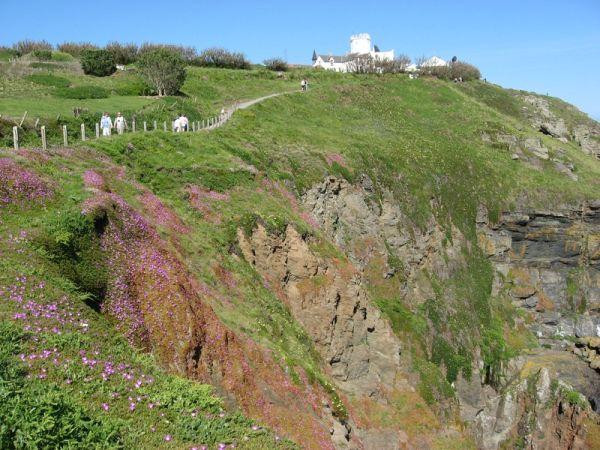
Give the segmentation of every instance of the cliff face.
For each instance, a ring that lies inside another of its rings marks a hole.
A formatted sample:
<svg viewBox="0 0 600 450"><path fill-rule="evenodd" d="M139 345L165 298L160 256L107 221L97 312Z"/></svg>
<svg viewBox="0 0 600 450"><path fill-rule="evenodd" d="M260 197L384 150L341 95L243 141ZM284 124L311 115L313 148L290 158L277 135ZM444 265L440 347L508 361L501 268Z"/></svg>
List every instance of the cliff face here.
<svg viewBox="0 0 600 450"><path fill-rule="evenodd" d="M517 324L530 329L549 349L542 348L513 360L503 368L505 382L501 389L489 385L480 371L484 363L477 349L473 349L475 361L471 374L458 374L455 386L460 417L469 424L481 448L495 449L503 442L521 440L532 448L584 448L582 423L588 414L580 407L572 406L549 387L552 380L559 380L579 390L596 406L599 392L600 377L581 360L564 350L570 347L569 339L578 336L596 334L598 323L599 208L595 203L578 210L556 212L504 213L494 225L489 222L485 209L480 209L477 220L477 244L492 264L493 278L488 294L492 298L508 298L514 307L525 312L527 319L517 319ZM466 262L465 252L471 243L454 226L448 233L433 218L424 230L411 223L391 197L375 200L369 178L363 177L360 185L353 186L342 180L330 178L308 191L304 198L304 205L315 217L328 237L347 253L367 286L398 278L393 285L399 299L411 308L417 309L435 295L435 283L452 278ZM460 300L447 291L444 297L450 308L461 308ZM429 345L434 345L435 337L430 335L425 338ZM436 273L436 280L432 280L427 273ZM465 339L458 334L451 338ZM474 338L480 337L474 329Z"/></svg>

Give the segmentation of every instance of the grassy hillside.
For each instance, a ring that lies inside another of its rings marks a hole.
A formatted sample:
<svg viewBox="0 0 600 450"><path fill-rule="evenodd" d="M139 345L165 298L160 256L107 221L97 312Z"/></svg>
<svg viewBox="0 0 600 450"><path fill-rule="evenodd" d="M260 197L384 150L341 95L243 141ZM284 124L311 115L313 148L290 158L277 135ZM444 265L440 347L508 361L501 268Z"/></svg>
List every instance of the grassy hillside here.
<svg viewBox="0 0 600 450"><path fill-rule="evenodd" d="M207 386L170 375L158 356L169 348L146 348L125 338L126 330L101 308L113 268L106 261L95 223L80 212L101 196L116 195L156 231L162 243L208 294L204 297L225 325L271 352L276 363L297 386L309 385L326 391L343 417L351 401L335 392L310 339L278 297L277 288L267 285L235 251L237 228L252 229L259 220L273 233L281 233L289 223L310 237L315 253L343 265L347 258L329 242L297 201L305 191L329 174L355 182L366 173L375 184L376 198L389 191L408 217L423 228L432 214L449 232L454 225L474 244L476 207L484 203L493 215L520 205L545 207L600 198L600 166L571 143L562 144L531 129L520 115L518 99L500 88L479 82L457 85L429 78L411 80L402 75L360 76L315 72L310 74L311 91L286 94L237 112L225 126L209 133L139 133L74 144L72 149L54 149L47 152L1 150L0 173L8 182L0 188L0 340L0 396L11 402L0 402L0 423L19 423L27 431L15 436L0 425L0 444L40 442L49 446L77 441L97 445L146 448L236 443L243 448L286 448L293 445L234 411L224 412L225 403ZM0 114L18 118L24 110L50 127L58 127L57 115L68 115L73 105L88 108L90 121L104 109L125 111L147 120L167 120L179 109L187 112L191 120L201 120L235 101L296 89L305 72L294 71L281 78L262 70L238 71L189 68L183 96L160 99L132 95L139 84L133 73L123 72L108 78L93 78L58 69L51 72L56 77L4 79L0 93ZM492 270L475 256L467 259L466 268L440 288L430 307L442 309L445 291L456 291L467 300L461 311L447 311L454 329L472 323L495 327L487 340L506 338L510 351L519 351L517 340L500 320L512 315L495 307L486 292ZM395 418L412 437L424 432L434 434L442 422L430 405L439 391L452 398L452 388L444 379L453 364L462 369L466 364L423 351L417 354L422 398L399 399ZM378 304L400 336L408 330L414 338L444 327L424 311L410 311L408 302L391 295L393 280L372 287ZM535 166L513 158L508 148L481 137L499 134L540 139L552 158L566 158L574 163L578 182L558 171L550 158ZM89 84L107 90L108 98L73 101L58 96L65 89ZM448 355L492 349L491 342L446 342ZM253 406L249 411L290 431L295 425L276 418L267 406ZM437 448L468 445L462 436L434 438ZM45 407L31 420L18 415L40 397ZM24 143L38 141L32 122L24 129ZM368 418L375 428L390 421L385 412ZM9 148L8 119L1 143Z"/></svg>

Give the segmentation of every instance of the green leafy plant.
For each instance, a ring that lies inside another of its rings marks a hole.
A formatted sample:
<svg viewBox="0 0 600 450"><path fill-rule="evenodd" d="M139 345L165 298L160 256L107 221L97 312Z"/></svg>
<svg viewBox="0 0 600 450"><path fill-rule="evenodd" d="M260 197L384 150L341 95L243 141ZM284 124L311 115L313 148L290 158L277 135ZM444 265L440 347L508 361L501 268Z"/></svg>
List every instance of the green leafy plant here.
<svg viewBox="0 0 600 450"><path fill-rule="evenodd" d="M109 51L99 49L101 50L84 50L81 55L81 65L85 74L101 77L107 76L113 74L116 70L116 66L113 54Z"/></svg>

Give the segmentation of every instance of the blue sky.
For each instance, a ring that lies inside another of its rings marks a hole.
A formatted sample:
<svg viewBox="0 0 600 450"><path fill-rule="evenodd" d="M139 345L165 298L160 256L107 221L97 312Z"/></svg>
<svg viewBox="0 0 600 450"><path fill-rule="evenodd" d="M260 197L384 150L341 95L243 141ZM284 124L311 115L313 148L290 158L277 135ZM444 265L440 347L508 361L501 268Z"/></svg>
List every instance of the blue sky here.
<svg viewBox="0 0 600 450"><path fill-rule="evenodd" d="M435 55L448 59L455 55L478 66L486 78L503 86L548 93L571 102L595 118L600 120L600 0L523 0L488 1L484 0L420 1L315 0L293 1L252 0L204 1L158 1L150 0L96 1L0 0L0 9L3 18L0 30L0 46L25 38L45 39L53 43L84 40L102 44L112 40L140 42L146 41L179 43L202 48L220 46L244 52L253 62L260 62L268 57L281 56L294 63L309 63L314 48L319 52L345 53L349 47L348 38L352 33L369 32L374 42L383 50L392 48L413 58Z"/></svg>

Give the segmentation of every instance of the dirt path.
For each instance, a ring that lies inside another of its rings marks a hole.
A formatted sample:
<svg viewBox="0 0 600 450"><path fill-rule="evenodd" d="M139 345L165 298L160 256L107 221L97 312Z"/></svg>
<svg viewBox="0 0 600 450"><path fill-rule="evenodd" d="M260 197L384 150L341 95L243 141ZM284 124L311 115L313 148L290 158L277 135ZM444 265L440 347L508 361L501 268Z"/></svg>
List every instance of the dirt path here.
<svg viewBox="0 0 600 450"><path fill-rule="evenodd" d="M271 94L254 99L238 103L226 109L225 113L216 118L213 124L206 128L206 129L210 130L218 128L222 126L229 121L235 111L241 109L245 109L270 98L296 92L298 91L286 91L288 92L283 92Z"/></svg>

